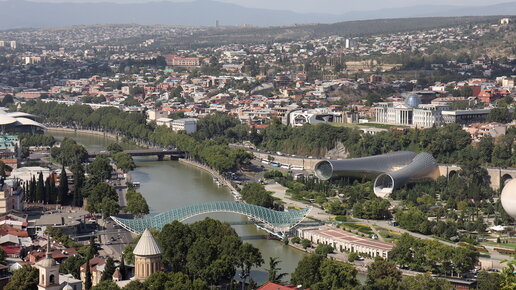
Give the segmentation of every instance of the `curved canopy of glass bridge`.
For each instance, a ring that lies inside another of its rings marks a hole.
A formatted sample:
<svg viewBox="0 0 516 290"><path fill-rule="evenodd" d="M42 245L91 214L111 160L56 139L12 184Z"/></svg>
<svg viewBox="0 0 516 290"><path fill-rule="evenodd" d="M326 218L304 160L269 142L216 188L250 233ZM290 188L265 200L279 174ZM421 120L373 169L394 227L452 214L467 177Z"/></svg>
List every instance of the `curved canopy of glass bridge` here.
<svg viewBox="0 0 516 290"><path fill-rule="evenodd" d="M218 202L211 202L195 204L173 209L156 215L139 219L126 219L115 217L111 217L117 224L129 231L137 234L141 233L147 228L152 228L160 230L167 224L177 220L181 222L195 216L211 213L234 213L244 215L263 227L266 230L272 233L285 233L289 231L303 220L313 207L297 210L290 210L286 212L272 210L267 208L255 205L237 202L220 201Z"/></svg>

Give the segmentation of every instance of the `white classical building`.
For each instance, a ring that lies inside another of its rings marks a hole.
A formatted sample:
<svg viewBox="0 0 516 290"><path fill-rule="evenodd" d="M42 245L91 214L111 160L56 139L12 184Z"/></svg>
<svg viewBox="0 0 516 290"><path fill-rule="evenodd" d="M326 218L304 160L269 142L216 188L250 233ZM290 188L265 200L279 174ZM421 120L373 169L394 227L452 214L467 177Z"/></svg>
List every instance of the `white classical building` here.
<svg viewBox="0 0 516 290"><path fill-rule="evenodd" d="M376 123L421 127L426 128L436 125L438 126L444 124L442 112L449 109L447 105L421 104L414 100L408 100L404 103L379 103L375 110Z"/></svg>
<svg viewBox="0 0 516 290"><path fill-rule="evenodd" d="M298 228L298 237L310 240L313 244L323 244L332 246L337 252L354 252L360 254L366 254L372 257L381 257L387 260L390 252L394 246L394 244L379 241L359 236L340 229L327 227L321 228Z"/></svg>

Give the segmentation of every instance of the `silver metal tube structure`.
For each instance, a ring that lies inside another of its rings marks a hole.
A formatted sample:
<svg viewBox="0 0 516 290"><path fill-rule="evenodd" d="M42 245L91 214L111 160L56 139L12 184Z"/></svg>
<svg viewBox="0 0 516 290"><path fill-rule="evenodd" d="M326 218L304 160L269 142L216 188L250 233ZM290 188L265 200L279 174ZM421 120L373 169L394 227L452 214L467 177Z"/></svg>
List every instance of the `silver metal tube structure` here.
<svg viewBox="0 0 516 290"><path fill-rule="evenodd" d="M426 179L436 178L440 175L437 163L433 157L427 153L416 154L415 152L407 151L396 152L380 155L342 160L336 160L322 161L316 164L315 169L316 176L322 180L326 180L337 176L375 179L374 186L374 191L376 195L383 198L388 196L396 189L400 188L408 182L416 181Z"/></svg>

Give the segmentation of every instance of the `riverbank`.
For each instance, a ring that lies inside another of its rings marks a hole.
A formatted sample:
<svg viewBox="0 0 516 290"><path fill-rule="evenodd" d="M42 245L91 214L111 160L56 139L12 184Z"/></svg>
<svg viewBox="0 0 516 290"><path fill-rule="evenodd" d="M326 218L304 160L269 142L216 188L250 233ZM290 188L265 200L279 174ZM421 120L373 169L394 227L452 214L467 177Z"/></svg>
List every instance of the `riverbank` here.
<svg viewBox="0 0 516 290"><path fill-rule="evenodd" d="M74 133L83 134L87 134L101 136L110 138L115 140L118 141L119 137L119 136L109 133L101 131L88 130L82 129L63 128L61 127L48 127L48 130L52 131L61 132Z"/></svg>
<svg viewBox="0 0 516 290"><path fill-rule="evenodd" d="M229 188L236 200L237 198L238 200L236 193L238 193L238 191L231 183L231 182L226 179L217 172L209 167L202 164L198 162L192 160L180 158L178 161L182 163L190 165L196 167L209 173L217 179L223 185ZM239 193L238 196L240 196Z"/></svg>

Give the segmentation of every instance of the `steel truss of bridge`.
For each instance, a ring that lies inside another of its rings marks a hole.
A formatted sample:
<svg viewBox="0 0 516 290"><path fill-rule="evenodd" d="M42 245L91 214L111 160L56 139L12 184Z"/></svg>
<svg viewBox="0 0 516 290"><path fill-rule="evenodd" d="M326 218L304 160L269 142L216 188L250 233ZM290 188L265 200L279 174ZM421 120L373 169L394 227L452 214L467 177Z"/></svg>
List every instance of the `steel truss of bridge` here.
<svg viewBox="0 0 516 290"><path fill-rule="evenodd" d="M111 216L112 220L128 231L138 234L142 233L147 228L152 228L160 230L167 224L177 220L181 222L196 216L211 213L234 213L246 216L259 227L272 234L281 238L287 235L293 227L301 223L311 210L311 207L299 210L290 210L285 212L272 210L264 207L240 202L219 201L217 202L211 202L195 204L173 209L156 215L138 219L125 219Z"/></svg>

